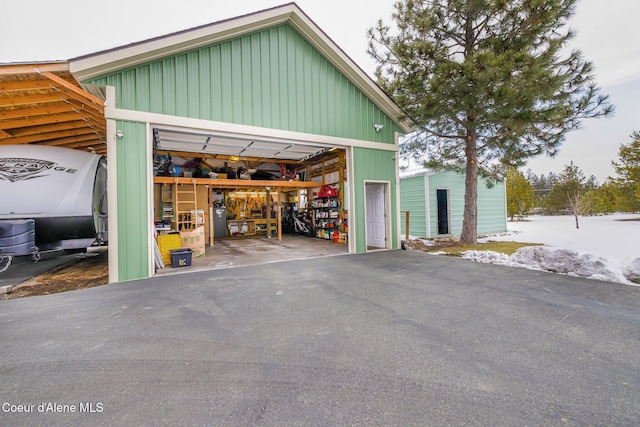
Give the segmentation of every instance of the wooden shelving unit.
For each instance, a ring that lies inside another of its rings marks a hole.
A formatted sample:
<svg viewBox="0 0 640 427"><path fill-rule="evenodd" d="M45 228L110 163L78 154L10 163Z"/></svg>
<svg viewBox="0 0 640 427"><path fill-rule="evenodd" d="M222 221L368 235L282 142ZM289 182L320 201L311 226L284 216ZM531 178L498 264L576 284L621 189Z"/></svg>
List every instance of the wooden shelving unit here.
<svg viewBox="0 0 640 427"><path fill-rule="evenodd" d="M169 220L174 227L176 220L175 216L174 195L173 188L172 184L165 184L167 183L161 185L161 210L162 208L161 217L162 220Z"/></svg>
<svg viewBox="0 0 640 427"><path fill-rule="evenodd" d="M176 226L178 231L191 230L195 229L197 226L197 199L196 186L195 182L190 183L180 184L176 183L174 188L175 202L175 210L177 215Z"/></svg>

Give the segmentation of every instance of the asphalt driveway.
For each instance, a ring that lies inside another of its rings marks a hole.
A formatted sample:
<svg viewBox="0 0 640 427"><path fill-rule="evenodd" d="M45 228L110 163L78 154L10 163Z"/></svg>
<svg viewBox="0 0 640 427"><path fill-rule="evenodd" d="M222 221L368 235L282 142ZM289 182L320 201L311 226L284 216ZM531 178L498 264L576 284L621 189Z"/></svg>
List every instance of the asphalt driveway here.
<svg viewBox="0 0 640 427"><path fill-rule="evenodd" d="M0 425L83 425L356 426L455 426L472 425L495 426L640 426L640 288L404 251L357 254L168 276L46 296L0 302Z"/></svg>

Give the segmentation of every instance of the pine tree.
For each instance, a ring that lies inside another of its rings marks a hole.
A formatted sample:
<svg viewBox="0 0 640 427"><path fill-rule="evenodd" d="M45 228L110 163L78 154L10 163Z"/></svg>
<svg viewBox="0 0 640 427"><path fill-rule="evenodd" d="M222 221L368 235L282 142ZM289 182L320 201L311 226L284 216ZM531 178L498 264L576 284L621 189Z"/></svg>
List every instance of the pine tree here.
<svg viewBox="0 0 640 427"><path fill-rule="evenodd" d="M597 183L593 177L588 180L586 179L582 170L572 162L568 165L565 165L563 171L558 177L552 188L551 192L545 197L543 204L546 213L555 214L561 213L574 215L575 219L576 228L579 228L579 215L584 215L590 213L591 209L590 199L584 197L587 192L594 189L594 184L597 188Z"/></svg>
<svg viewBox="0 0 640 427"><path fill-rule="evenodd" d="M628 144L622 144L618 152L619 162L612 162L614 169L618 175L618 178L612 178L618 187L619 198L621 198L620 205L621 210L635 212L640 210L640 132L636 131L631 134L632 141Z"/></svg>
<svg viewBox="0 0 640 427"><path fill-rule="evenodd" d="M527 158L544 153L553 155L563 141L566 132L578 128L583 118L609 115L613 110L606 97L598 95L591 64L576 50L563 58L563 51L574 34L564 28L575 9L577 0L401 0L396 3L393 18L397 27L393 30L381 21L369 33L370 40L369 51L378 63L376 74L380 85L418 126L414 137L402 146L403 154L410 153L417 158L427 158L427 168L464 170L466 174L464 212L461 242L473 244L477 242L477 174L490 178L495 167L521 166Z"/></svg>
<svg viewBox="0 0 640 427"><path fill-rule="evenodd" d="M533 207L535 200L535 195L533 187L523 174L515 168L511 168L507 171L506 179L507 214L513 222L515 216L521 217Z"/></svg>
<svg viewBox="0 0 640 427"><path fill-rule="evenodd" d="M618 192L616 184L609 180L607 180L600 186L587 192L585 197L589 202L593 213L598 214L608 214L616 212L618 208Z"/></svg>
<svg viewBox="0 0 640 427"><path fill-rule="evenodd" d="M547 178L543 173L538 177L537 175L529 171L528 176L529 181L533 187L536 198L535 205L540 207L541 202L544 198L551 190L552 185L555 181L555 175L552 173L550 173Z"/></svg>

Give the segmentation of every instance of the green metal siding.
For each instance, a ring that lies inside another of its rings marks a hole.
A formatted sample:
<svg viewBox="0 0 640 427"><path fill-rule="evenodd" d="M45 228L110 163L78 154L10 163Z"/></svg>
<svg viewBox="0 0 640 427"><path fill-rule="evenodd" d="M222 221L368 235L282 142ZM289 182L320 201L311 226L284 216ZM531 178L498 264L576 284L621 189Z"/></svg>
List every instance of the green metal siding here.
<svg viewBox="0 0 640 427"><path fill-rule="evenodd" d="M380 181L388 181L390 192L391 232L387 238L391 240L391 245L392 249L398 249L397 238L397 223L398 219L396 213L398 208L396 198L397 191L394 152L382 150L359 148L353 148L354 180L354 193L355 213L350 212L350 216L355 214L356 228L356 253L362 253L366 252L366 238L365 227L366 223L365 188L365 180Z"/></svg>
<svg viewBox="0 0 640 427"><path fill-rule="evenodd" d="M403 211L409 211L409 232L410 236L421 237L428 237L426 228L427 220L425 196L425 176L421 175L400 180L400 209ZM406 233L406 226L403 213L401 213L401 230L403 237Z"/></svg>
<svg viewBox="0 0 640 427"><path fill-rule="evenodd" d="M450 228L451 234L457 236L461 234L464 206L464 174L451 171L445 171L429 176L429 200L431 219L430 237L434 237L438 236L438 228L437 207L436 190L441 189L449 190L449 202Z"/></svg>
<svg viewBox="0 0 640 427"><path fill-rule="evenodd" d="M403 131L326 59L288 25L281 25L237 38L93 79L87 83L114 86L116 90L116 106L123 109L143 111L255 126L393 144L395 132ZM379 133L374 130L373 123L385 125Z"/></svg>
<svg viewBox="0 0 640 427"><path fill-rule="evenodd" d="M83 82L115 87L115 108L200 119L390 144L395 144L395 132L403 132L391 117L387 116L344 75L287 24L275 27L105 75ZM116 124L126 135L117 142L118 257L119 281L147 277L151 239L149 235L147 172L151 154L146 150L146 124L120 121ZM397 228L396 173L393 151L353 148L353 155L356 210L349 213L357 218L356 252L366 252L364 189L364 179L389 181L392 221L390 236L393 248L397 248ZM381 132L374 131L373 123L383 124Z"/></svg>
<svg viewBox="0 0 640 427"><path fill-rule="evenodd" d="M504 181L499 181L491 188L487 188L484 180L478 184L478 234L485 234L506 231L507 227L506 220L506 204L505 185Z"/></svg>
<svg viewBox="0 0 640 427"><path fill-rule="evenodd" d="M450 205L450 226L452 235L457 236L461 234L464 210L465 174L453 171L444 171L429 176L429 201L431 208L431 222L430 237L438 236L437 219L437 210L436 189L449 189ZM504 182L498 182L493 188L487 188L485 179L479 178L478 183L478 200L477 204L478 214L478 226L477 230L479 234L506 231L506 223Z"/></svg>
<svg viewBox="0 0 640 427"><path fill-rule="evenodd" d="M147 184L147 171L149 158L146 147L146 124L118 121L117 128L123 131L123 137L116 140L117 180L118 281L124 281L148 277L148 258L150 237L149 232L147 201L148 191Z"/></svg>

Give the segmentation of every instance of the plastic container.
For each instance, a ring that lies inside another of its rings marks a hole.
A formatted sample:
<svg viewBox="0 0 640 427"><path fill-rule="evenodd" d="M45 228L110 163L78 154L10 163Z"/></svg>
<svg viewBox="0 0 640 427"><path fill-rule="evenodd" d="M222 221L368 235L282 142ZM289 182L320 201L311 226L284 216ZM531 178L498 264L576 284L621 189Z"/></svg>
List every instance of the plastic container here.
<svg viewBox="0 0 640 427"><path fill-rule="evenodd" d="M181 238L180 234L176 233L171 233L167 234L162 234L157 236L157 240L159 249L162 256L162 259L165 265L171 263L171 250L179 249L182 247L181 242Z"/></svg>
<svg viewBox="0 0 640 427"><path fill-rule="evenodd" d="M191 266L192 256L192 250L188 248L184 248L180 249L175 249L170 251L171 259L171 264L173 268L182 267L186 267Z"/></svg>

